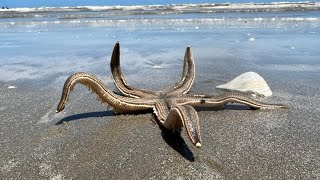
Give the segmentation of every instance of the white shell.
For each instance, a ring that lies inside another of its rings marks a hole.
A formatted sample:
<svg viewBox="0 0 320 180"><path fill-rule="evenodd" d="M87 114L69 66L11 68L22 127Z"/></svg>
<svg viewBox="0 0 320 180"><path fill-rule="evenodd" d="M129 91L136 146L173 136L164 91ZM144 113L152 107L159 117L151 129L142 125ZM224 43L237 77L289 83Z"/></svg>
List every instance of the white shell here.
<svg viewBox="0 0 320 180"><path fill-rule="evenodd" d="M267 97L272 95L272 92L265 80L258 74L254 72L246 72L237 77L229 82L228 83L217 86L216 88L224 90L232 91L236 91L246 93L253 93L254 95L263 96Z"/></svg>

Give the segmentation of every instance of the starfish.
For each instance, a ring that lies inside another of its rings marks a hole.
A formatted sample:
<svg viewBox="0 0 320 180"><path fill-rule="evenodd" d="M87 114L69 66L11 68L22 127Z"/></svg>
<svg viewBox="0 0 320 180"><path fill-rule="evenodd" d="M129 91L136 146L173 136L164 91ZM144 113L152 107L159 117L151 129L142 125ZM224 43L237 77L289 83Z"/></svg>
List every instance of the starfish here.
<svg viewBox="0 0 320 180"><path fill-rule="evenodd" d="M120 66L120 45L118 41L114 47L110 65L113 78L115 85L122 94L122 96L114 92L109 88L100 80L94 76L87 73L79 72L72 75L65 81L61 98L57 108L57 113L63 110L71 92L76 84L82 84L86 86L96 94L102 102L106 103L112 106L114 111L118 113L135 113L147 110L153 110L153 112L156 116L160 125L174 132L179 132L184 126L193 145L200 148L202 142L199 123L199 118L195 108L202 107L207 107L212 108L224 105L228 103L236 103L246 105L253 109L275 109L286 108L286 106L281 104L269 104L260 102L240 94L230 93L219 96L213 96L198 94L188 94L195 77L195 64L190 46L186 48L184 59L182 75L180 81L173 86L162 91L153 91L132 87L127 82Z"/></svg>

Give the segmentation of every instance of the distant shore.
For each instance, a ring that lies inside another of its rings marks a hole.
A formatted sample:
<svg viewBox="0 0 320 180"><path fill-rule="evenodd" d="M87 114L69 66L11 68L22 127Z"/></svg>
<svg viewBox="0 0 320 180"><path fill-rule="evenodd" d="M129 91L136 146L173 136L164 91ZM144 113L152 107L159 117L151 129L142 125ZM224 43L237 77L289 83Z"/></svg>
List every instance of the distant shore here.
<svg viewBox="0 0 320 180"><path fill-rule="evenodd" d="M165 11L169 12L172 11L182 13L188 13L188 11L199 11L199 13L203 13L240 12L257 12L280 11L320 10L320 2L312 2L306 1L304 2L283 2L261 3L220 3L208 4L210 3L202 4L181 4L159 5L143 5L121 6L122 5L114 6L86 6L64 7L45 7L23 8L9 8L5 6L5 8L0 9L0 13L3 12L13 12L17 13L19 12L23 13L28 12L68 12L91 11L112 11L110 10L127 11Z"/></svg>

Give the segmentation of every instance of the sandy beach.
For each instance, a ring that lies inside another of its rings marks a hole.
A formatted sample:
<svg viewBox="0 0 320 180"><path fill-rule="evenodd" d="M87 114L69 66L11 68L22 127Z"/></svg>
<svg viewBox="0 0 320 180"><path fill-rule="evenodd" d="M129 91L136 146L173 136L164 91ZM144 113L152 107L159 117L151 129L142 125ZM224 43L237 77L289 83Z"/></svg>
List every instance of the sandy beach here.
<svg viewBox="0 0 320 180"><path fill-rule="evenodd" d="M0 144L0 179L320 179L320 113L319 102L320 74L319 29L311 27L308 21L306 27L287 28L272 28L261 25L236 29L206 28L206 25L188 28L183 31L175 29L139 29L104 27L64 27L63 32L54 28L49 27L47 32L8 32L0 34L1 39L5 40L7 47L0 60ZM190 45L193 49L196 65L196 78L190 93L221 94L215 87L229 81L242 73L249 71L256 71L267 81L273 92L273 96L263 99L264 102L285 104L290 108L285 110L249 110L246 106L226 105L225 110L205 111L198 111L203 143L200 149L193 147L184 129L180 137L160 130L151 113L132 115L117 115L113 113L112 108L96 100L96 95L91 93L83 86L76 86L64 111L56 114L55 110L60 98L63 84L67 77L75 72L83 71L96 75L112 89L116 90L111 78L109 62L114 43L119 40L121 44L121 63L129 83L140 88L158 90L174 84L181 76L183 56L185 48Z"/></svg>

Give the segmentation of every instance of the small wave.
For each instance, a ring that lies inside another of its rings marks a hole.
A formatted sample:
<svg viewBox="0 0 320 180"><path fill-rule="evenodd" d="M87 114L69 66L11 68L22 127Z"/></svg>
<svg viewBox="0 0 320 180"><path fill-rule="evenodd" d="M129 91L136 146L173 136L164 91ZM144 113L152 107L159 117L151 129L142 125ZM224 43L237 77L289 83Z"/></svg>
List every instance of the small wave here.
<svg viewBox="0 0 320 180"><path fill-rule="evenodd" d="M94 16L98 17L102 15L110 17L115 16L131 15L162 14L174 14L203 13L217 13L240 12L271 12L294 11L309 11L320 10L320 2L284 2L262 3L235 3L193 4L182 4L160 5L147 5L125 6L88 6L66 7L51 7L29 8L20 8L4 9L0 9L0 18L42 18L46 17L69 18L71 17L76 18L83 18L87 16L92 18ZM84 13L80 12L91 12L96 14Z"/></svg>

